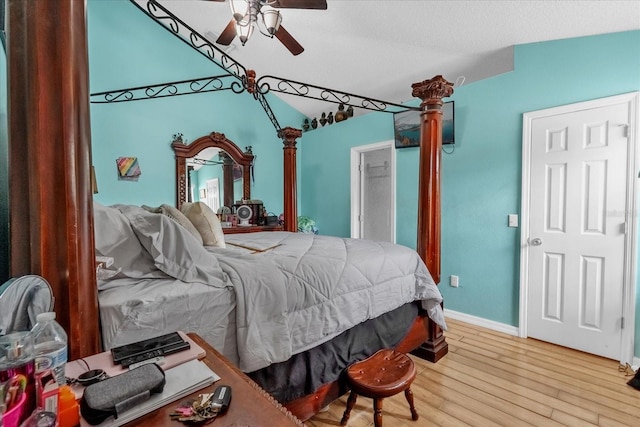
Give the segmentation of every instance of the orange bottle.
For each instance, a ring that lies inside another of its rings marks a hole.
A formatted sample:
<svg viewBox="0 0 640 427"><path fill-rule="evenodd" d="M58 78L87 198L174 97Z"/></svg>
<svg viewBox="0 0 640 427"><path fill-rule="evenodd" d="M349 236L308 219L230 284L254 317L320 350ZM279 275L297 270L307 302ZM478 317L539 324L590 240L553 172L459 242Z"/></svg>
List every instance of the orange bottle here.
<svg viewBox="0 0 640 427"><path fill-rule="evenodd" d="M66 385L59 388L59 394L58 421L58 427L74 427L80 425L80 416L79 407L74 394L70 386Z"/></svg>

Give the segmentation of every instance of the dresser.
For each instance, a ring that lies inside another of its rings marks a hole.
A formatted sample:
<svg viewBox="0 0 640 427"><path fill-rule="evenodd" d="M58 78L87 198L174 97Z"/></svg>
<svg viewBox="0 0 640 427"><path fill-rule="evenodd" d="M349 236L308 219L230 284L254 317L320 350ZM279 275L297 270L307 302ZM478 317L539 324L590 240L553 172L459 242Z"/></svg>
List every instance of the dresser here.
<svg viewBox="0 0 640 427"><path fill-rule="evenodd" d="M284 231L284 227L280 225L272 226L255 226L246 226L224 227L222 229L224 234L232 234L247 233L269 231Z"/></svg>

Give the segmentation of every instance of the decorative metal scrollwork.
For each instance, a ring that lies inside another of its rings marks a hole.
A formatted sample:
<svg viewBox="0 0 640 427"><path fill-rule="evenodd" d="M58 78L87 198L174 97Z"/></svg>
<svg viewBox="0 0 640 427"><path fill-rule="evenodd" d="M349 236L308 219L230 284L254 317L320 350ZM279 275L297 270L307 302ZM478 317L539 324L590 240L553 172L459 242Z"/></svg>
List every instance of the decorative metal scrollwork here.
<svg viewBox="0 0 640 427"><path fill-rule="evenodd" d="M411 107L404 105L361 96L333 89L326 88L302 82L267 75L259 78L256 82L257 91L264 95L272 91L280 93L314 99L339 104L375 111L392 113L401 111L412 110L420 111L420 107Z"/></svg>
<svg viewBox="0 0 640 427"><path fill-rule="evenodd" d="M246 69L239 63L208 40L155 0L129 0L135 5L170 32L177 36L181 40L193 48L225 70L240 79L246 75ZM145 4L144 8L141 3Z"/></svg>
<svg viewBox="0 0 640 427"><path fill-rule="evenodd" d="M188 84L190 88L193 93L197 93L215 91L227 89L224 85L223 79L228 76L219 76L206 79L200 79L192 81ZM207 89L210 85L211 87ZM235 83L235 81L231 84Z"/></svg>
<svg viewBox="0 0 640 427"><path fill-rule="evenodd" d="M231 84L230 88L234 93L239 94L245 91L245 86L247 85L243 82L235 81Z"/></svg>
<svg viewBox="0 0 640 427"><path fill-rule="evenodd" d="M282 130L276 118L265 97L262 93L256 92L254 94L255 99L260 103L268 117L274 126L278 134Z"/></svg>
<svg viewBox="0 0 640 427"><path fill-rule="evenodd" d="M207 165L205 166L212 165L222 165L225 163L222 161L218 161L207 159L203 159L196 157L189 159L189 164L200 165Z"/></svg>
<svg viewBox="0 0 640 427"><path fill-rule="evenodd" d="M103 103L116 102L128 101L133 100L134 96L132 92L128 90L112 92L106 92L98 95L104 95L104 99Z"/></svg>
<svg viewBox="0 0 640 427"><path fill-rule="evenodd" d="M226 75L179 81L91 94L91 103L108 103L129 101L225 90L229 89L236 93L249 92L259 102L277 131L281 132L281 128L265 96L271 91L295 96L304 97L337 104L374 111L392 113L410 110L420 111L420 107L413 107L361 96L337 90L273 76L264 76L256 80L254 70L248 70L193 29L155 0L129 0L137 7L181 40L229 73Z"/></svg>
<svg viewBox="0 0 640 427"><path fill-rule="evenodd" d="M196 79L186 80L146 86L94 93L90 95L90 103L107 103L131 101L158 98L196 93L201 93L232 89L234 84L239 84L236 77L229 75L224 75L220 76L214 76Z"/></svg>
<svg viewBox="0 0 640 427"><path fill-rule="evenodd" d="M172 84L168 84L163 86L157 87L150 87L145 90L145 95L149 98L154 98L159 97L176 95L178 92L178 88ZM165 92L165 94L162 93Z"/></svg>

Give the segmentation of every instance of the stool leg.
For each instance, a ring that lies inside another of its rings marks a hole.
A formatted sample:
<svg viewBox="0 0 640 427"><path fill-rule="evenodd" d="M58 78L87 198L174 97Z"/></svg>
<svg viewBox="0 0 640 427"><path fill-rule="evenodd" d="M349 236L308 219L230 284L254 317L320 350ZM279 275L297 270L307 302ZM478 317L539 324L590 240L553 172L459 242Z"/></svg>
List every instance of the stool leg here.
<svg viewBox="0 0 640 427"><path fill-rule="evenodd" d="M410 388L405 389L405 396L409 404L411 413L412 415L412 420L416 421L417 419L418 421L419 416L415 408L414 403L413 394Z"/></svg>
<svg viewBox="0 0 640 427"><path fill-rule="evenodd" d="M346 409L344 413L341 421L340 424L342 426L346 425L350 415L350 412L355 404L357 399L357 395L355 392L351 391L351 392L348 399Z"/></svg>
<svg viewBox="0 0 640 427"><path fill-rule="evenodd" d="M382 406L383 399L381 398L375 398L374 401L374 426L377 427L382 427Z"/></svg>

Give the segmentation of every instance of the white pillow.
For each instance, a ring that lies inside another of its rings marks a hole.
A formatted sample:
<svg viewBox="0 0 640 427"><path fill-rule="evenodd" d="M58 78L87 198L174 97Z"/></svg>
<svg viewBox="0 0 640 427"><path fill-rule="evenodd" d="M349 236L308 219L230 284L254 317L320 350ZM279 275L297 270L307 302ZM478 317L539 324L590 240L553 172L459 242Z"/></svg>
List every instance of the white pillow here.
<svg viewBox="0 0 640 427"><path fill-rule="evenodd" d="M205 246L210 246L224 248L226 247L222 228L219 219L209 206L202 202L196 202L183 204L181 210L199 232Z"/></svg>
<svg viewBox="0 0 640 427"><path fill-rule="evenodd" d="M200 244L203 244L203 240L199 232L192 223L181 211L174 207L166 204L163 204L156 208L155 208L144 205L141 207L150 212L159 213L165 215L179 224L189 231Z"/></svg>

